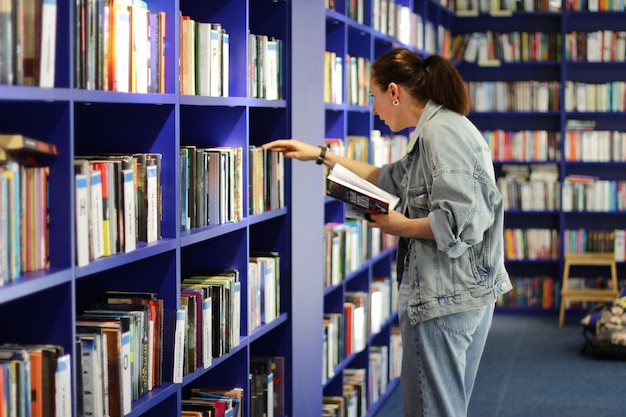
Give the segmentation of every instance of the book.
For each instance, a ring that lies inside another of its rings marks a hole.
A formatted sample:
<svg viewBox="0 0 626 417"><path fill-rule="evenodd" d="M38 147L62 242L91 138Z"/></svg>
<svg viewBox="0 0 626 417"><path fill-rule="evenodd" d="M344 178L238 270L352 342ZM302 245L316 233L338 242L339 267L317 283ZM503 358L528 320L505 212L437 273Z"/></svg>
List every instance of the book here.
<svg viewBox="0 0 626 417"><path fill-rule="evenodd" d="M135 228L136 224L135 191L135 182L133 169L125 169L121 171L123 180L123 218L124 240L124 252L129 252L135 250L136 248L137 237Z"/></svg>
<svg viewBox="0 0 626 417"><path fill-rule="evenodd" d="M0 134L0 147L2 147L9 151L19 151L30 152L38 154L52 155L55 156L59 153L56 145L19 134Z"/></svg>
<svg viewBox="0 0 626 417"><path fill-rule="evenodd" d="M339 164L335 164L327 176L326 190L326 194L347 204L346 209L346 218L367 219L368 212L374 212L386 214L391 210L395 209L400 200L399 197L393 195L360 177L351 171Z"/></svg>
<svg viewBox="0 0 626 417"><path fill-rule="evenodd" d="M75 174L75 194L75 210L76 232L76 266L86 266L89 262L89 223L88 200L88 194L89 192L87 175L81 174Z"/></svg>
<svg viewBox="0 0 626 417"><path fill-rule="evenodd" d="M68 353L58 357L55 378L55 417L70 417L72 414L72 392L71 381L72 377L71 370L71 357Z"/></svg>
<svg viewBox="0 0 626 417"><path fill-rule="evenodd" d="M56 0L43 0L41 30L41 46L40 67L39 72L40 76L39 83L40 87L54 87L55 75L55 60L57 24L57 4Z"/></svg>
<svg viewBox="0 0 626 417"><path fill-rule="evenodd" d="M185 342L184 344L185 337L186 319L187 313L185 309L178 309L176 312L176 321L174 339L174 353L173 374L172 383L182 383L184 372Z"/></svg>

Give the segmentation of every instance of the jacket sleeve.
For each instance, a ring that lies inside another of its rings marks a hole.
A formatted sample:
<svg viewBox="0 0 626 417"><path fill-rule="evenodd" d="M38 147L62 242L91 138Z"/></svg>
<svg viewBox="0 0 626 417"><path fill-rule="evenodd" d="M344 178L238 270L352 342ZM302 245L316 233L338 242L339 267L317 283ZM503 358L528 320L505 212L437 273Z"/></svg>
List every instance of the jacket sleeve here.
<svg viewBox="0 0 626 417"><path fill-rule="evenodd" d="M431 211L429 215L429 224L434 234L438 249L446 253L452 258L456 258L460 256L470 247L482 241L485 234L492 225L495 218L495 210L502 210L502 204L501 197L495 185L492 171L485 168L485 163L491 163L489 158L481 156L482 149L478 150L462 146L455 149L448 147L428 150L434 166L433 179L430 198L431 202Z"/></svg>

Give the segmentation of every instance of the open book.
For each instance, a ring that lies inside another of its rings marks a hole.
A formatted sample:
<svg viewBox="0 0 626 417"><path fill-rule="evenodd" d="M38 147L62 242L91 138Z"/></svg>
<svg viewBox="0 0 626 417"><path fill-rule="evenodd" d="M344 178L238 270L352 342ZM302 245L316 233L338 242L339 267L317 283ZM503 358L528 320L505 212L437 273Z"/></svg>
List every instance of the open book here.
<svg viewBox="0 0 626 417"><path fill-rule="evenodd" d="M329 172L326 181L326 194L347 204L346 209L346 218L366 219L366 213L371 212L377 212L385 214L396 207L400 199L362 178L338 163Z"/></svg>

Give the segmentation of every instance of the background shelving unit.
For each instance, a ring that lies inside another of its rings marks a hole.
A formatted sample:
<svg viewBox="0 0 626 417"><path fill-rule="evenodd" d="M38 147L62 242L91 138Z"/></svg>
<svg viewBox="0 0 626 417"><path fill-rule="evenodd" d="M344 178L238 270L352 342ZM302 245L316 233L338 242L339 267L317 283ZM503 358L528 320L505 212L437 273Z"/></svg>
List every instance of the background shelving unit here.
<svg viewBox="0 0 626 417"><path fill-rule="evenodd" d="M566 34L572 32L587 32L607 29L619 32L619 23L625 12L589 12L568 10L564 2L561 10L528 12L521 11L465 14L455 17L452 24L453 34L491 31L495 33L524 32L536 32L555 34L561 39L554 44L549 43L544 46L557 54L555 59L488 63L458 61L458 68L467 81L529 81L558 82L560 86L558 100L559 106L545 111L536 110L523 112L511 111L472 112L469 117L482 130L502 129L511 132L529 129L560 133L559 152L554 159L518 161L495 160L496 171L507 165L524 165L534 167L544 164L553 164L557 166L560 185L569 174L586 175L600 179L623 180L620 168L624 166L623 162L591 162L569 161L565 158L565 134L568 120L573 119L594 121L596 130L609 130L624 131L623 112L593 112L579 113L568 111L565 106L565 86L568 81L575 81L598 84L623 80L624 62L587 62L586 57L579 61L570 61L567 55ZM556 231L558 256L554 258L509 260L506 264L512 277L548 277L554 279L553 298L550 308L538 310L553 312L559 306L560 280L563 270L564 241L567 230L580 228L612 230L625 228L623 212L619 211L603 213L588 211L533 211L511 210L506 212L505 228L524 229L533 228L551 229ZM529 311L522 305L518 305L516 309ZM617 268L624 273L623 261Z"/></svg>

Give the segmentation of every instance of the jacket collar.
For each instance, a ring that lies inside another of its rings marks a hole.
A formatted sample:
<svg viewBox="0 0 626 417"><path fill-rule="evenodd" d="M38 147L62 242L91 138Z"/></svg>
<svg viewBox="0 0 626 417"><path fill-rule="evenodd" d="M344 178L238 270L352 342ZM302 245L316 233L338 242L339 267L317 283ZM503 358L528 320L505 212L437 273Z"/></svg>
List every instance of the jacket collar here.
<svg viewBox="0 0 626 417"><path fill-rule="evenodd" d="M423 110L417 125L415 129L411 135L409 142L407 146L407 153L411 153L415 146L419 137L427 122L439 112L443 107L443 106L439 104L432 100L429 100Z"/></svg>

